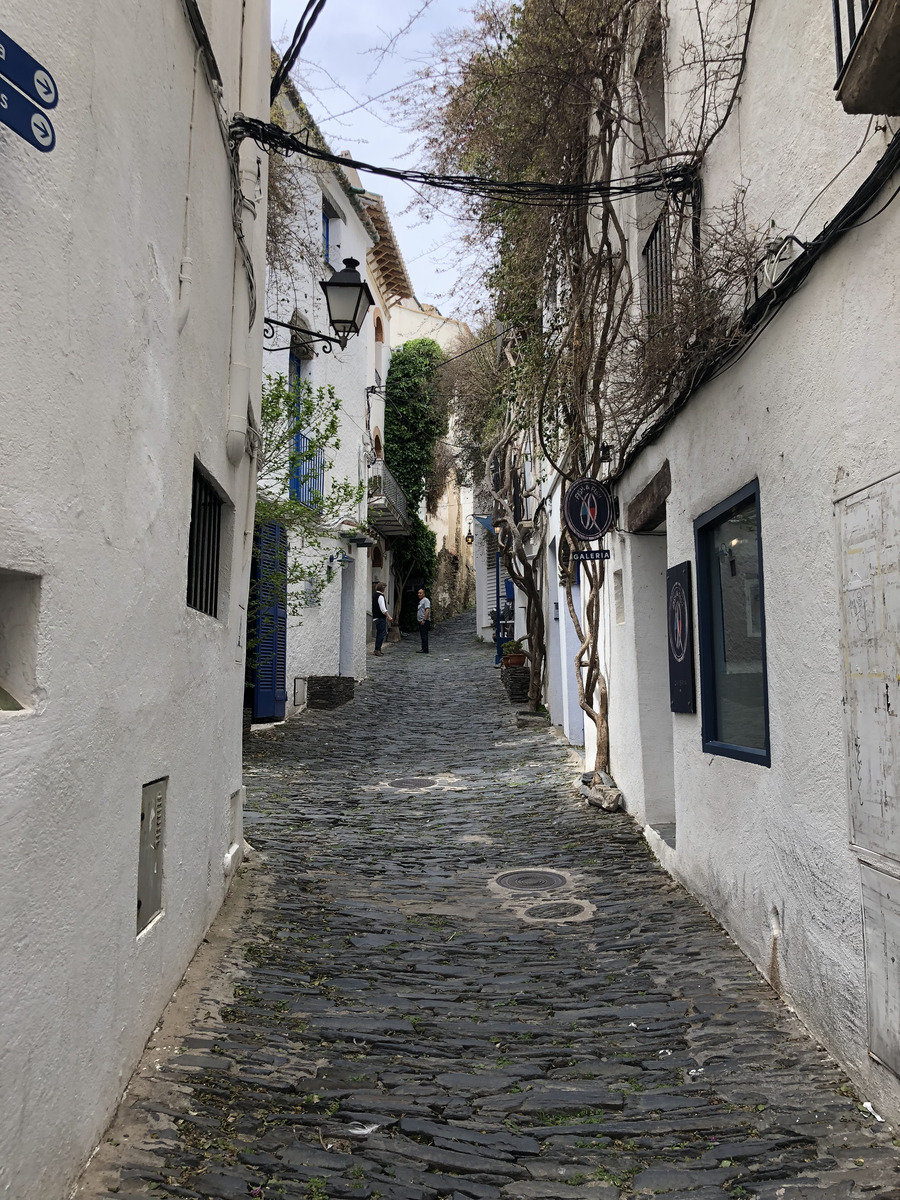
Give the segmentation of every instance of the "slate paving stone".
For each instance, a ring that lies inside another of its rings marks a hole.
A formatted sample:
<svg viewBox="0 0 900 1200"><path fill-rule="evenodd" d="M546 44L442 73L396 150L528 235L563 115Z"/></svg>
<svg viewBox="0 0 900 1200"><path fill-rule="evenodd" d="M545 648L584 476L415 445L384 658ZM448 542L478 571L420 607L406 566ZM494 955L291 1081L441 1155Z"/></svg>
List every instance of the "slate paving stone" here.
<svg viewBox="0 0 900 1200"><path fill-rule="evenodd" d="M260 858L243 873L249 893L243 926L201 990L196 1016L176 1050L134 1077L121 1113L76 1192L78 1200L146 1200L151 1196L321 1200L624 1200L652 1195L685 1200L900 1200L900 1158L890 1129L863 1111L844 1077L705 912L658 867L630 817L593 810L575 790L582 769L571 750L546 727L520 729L469 615L434 629L435 655L417 658L409 641L391 645L349 702L339 709L310 711L271 732L248 735L245 775L249 793L244 829ZM488 886L503 871L565 871L566 886L518 895ZM522 910L547 900L594 905L592 919L551 924L529 920ZM127 1114L128 1136L116 1133Z"/></svg>

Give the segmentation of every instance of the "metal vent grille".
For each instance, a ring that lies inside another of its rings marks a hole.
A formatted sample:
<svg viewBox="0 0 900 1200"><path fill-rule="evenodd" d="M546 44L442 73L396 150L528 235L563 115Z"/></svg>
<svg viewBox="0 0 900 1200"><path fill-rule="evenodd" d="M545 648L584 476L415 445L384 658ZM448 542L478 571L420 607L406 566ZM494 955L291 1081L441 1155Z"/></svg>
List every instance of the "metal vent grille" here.
<svg viewBox="0 0 900 1200"><path fill-rule="evenodd" d="M143 786L142 793L137 895L137 931L139 934L162 909L163 852L163 841L167 786L168 778L163 778Z"/></svg>

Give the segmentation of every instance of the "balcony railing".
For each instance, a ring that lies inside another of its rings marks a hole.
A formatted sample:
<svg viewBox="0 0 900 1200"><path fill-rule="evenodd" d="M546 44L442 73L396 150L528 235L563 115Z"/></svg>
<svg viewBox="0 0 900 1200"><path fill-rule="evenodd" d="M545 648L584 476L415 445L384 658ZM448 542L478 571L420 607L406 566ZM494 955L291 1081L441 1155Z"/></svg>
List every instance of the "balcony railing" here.
<svg viewBox="0 0 900 1200"><path fill-rule="evenodd" d="M832 0L835 35L836 62L838 79L841 75L870 10L873 6L872 0Z"/></svg>
<svg viewBox="0 0 900 1200"><path fill-rule="evenodd" d="M879 114L897 114L900 110L900 0L832 0L837 76L835 87L837 98L848 113Z"/></svg>
<svg viewBox="0 0 900 1200"><path fill-rule="evenodd" d="M368 486L368 521L381 532L395 535L403 535L409 533L409 523L406 496L399 484L382 460L378 460L370 467Z"/></svg>

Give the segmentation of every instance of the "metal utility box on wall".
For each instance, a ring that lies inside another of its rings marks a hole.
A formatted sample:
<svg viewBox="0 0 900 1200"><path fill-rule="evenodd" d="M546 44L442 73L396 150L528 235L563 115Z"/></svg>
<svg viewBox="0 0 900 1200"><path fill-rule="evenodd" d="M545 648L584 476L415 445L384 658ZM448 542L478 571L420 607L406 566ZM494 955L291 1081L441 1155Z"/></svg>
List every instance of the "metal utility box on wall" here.
<svg viewBox="0 0 900 1200"><path fill-rule="evenodd" d="M168 777L143 785L142 794L137 898L137 931L139 934L162 909L163 848L164 819Z"/></svg>

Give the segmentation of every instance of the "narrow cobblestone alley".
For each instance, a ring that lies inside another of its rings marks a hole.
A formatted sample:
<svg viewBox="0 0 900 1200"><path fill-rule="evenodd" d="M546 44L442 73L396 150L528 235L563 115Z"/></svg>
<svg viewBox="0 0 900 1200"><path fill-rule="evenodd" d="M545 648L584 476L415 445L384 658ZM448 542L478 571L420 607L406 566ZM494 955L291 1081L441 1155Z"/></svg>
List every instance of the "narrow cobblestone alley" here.
<svg viewBox="0 0 900 1200"><path fill-rule="evenodd" d="M249 740L246 774L250 797L244 832L262 859L246 869L247 907L233 943L205 980L188 1037L141 1072L77 1194L80 1198L167 1196L493 1200L592 1200L658 1193L700 1200L756 1196L765 1200L900 1196L893 1131L864 1110L843 1076L717 926L655 863L630 818L591 810L572 786L579 770L570 749L546 729L519 729L491 662L491 648L475 642L468 615L435 629L430 656L415 655L413 638L387 648L353 702L335 711L314 712Z"/></svg>

